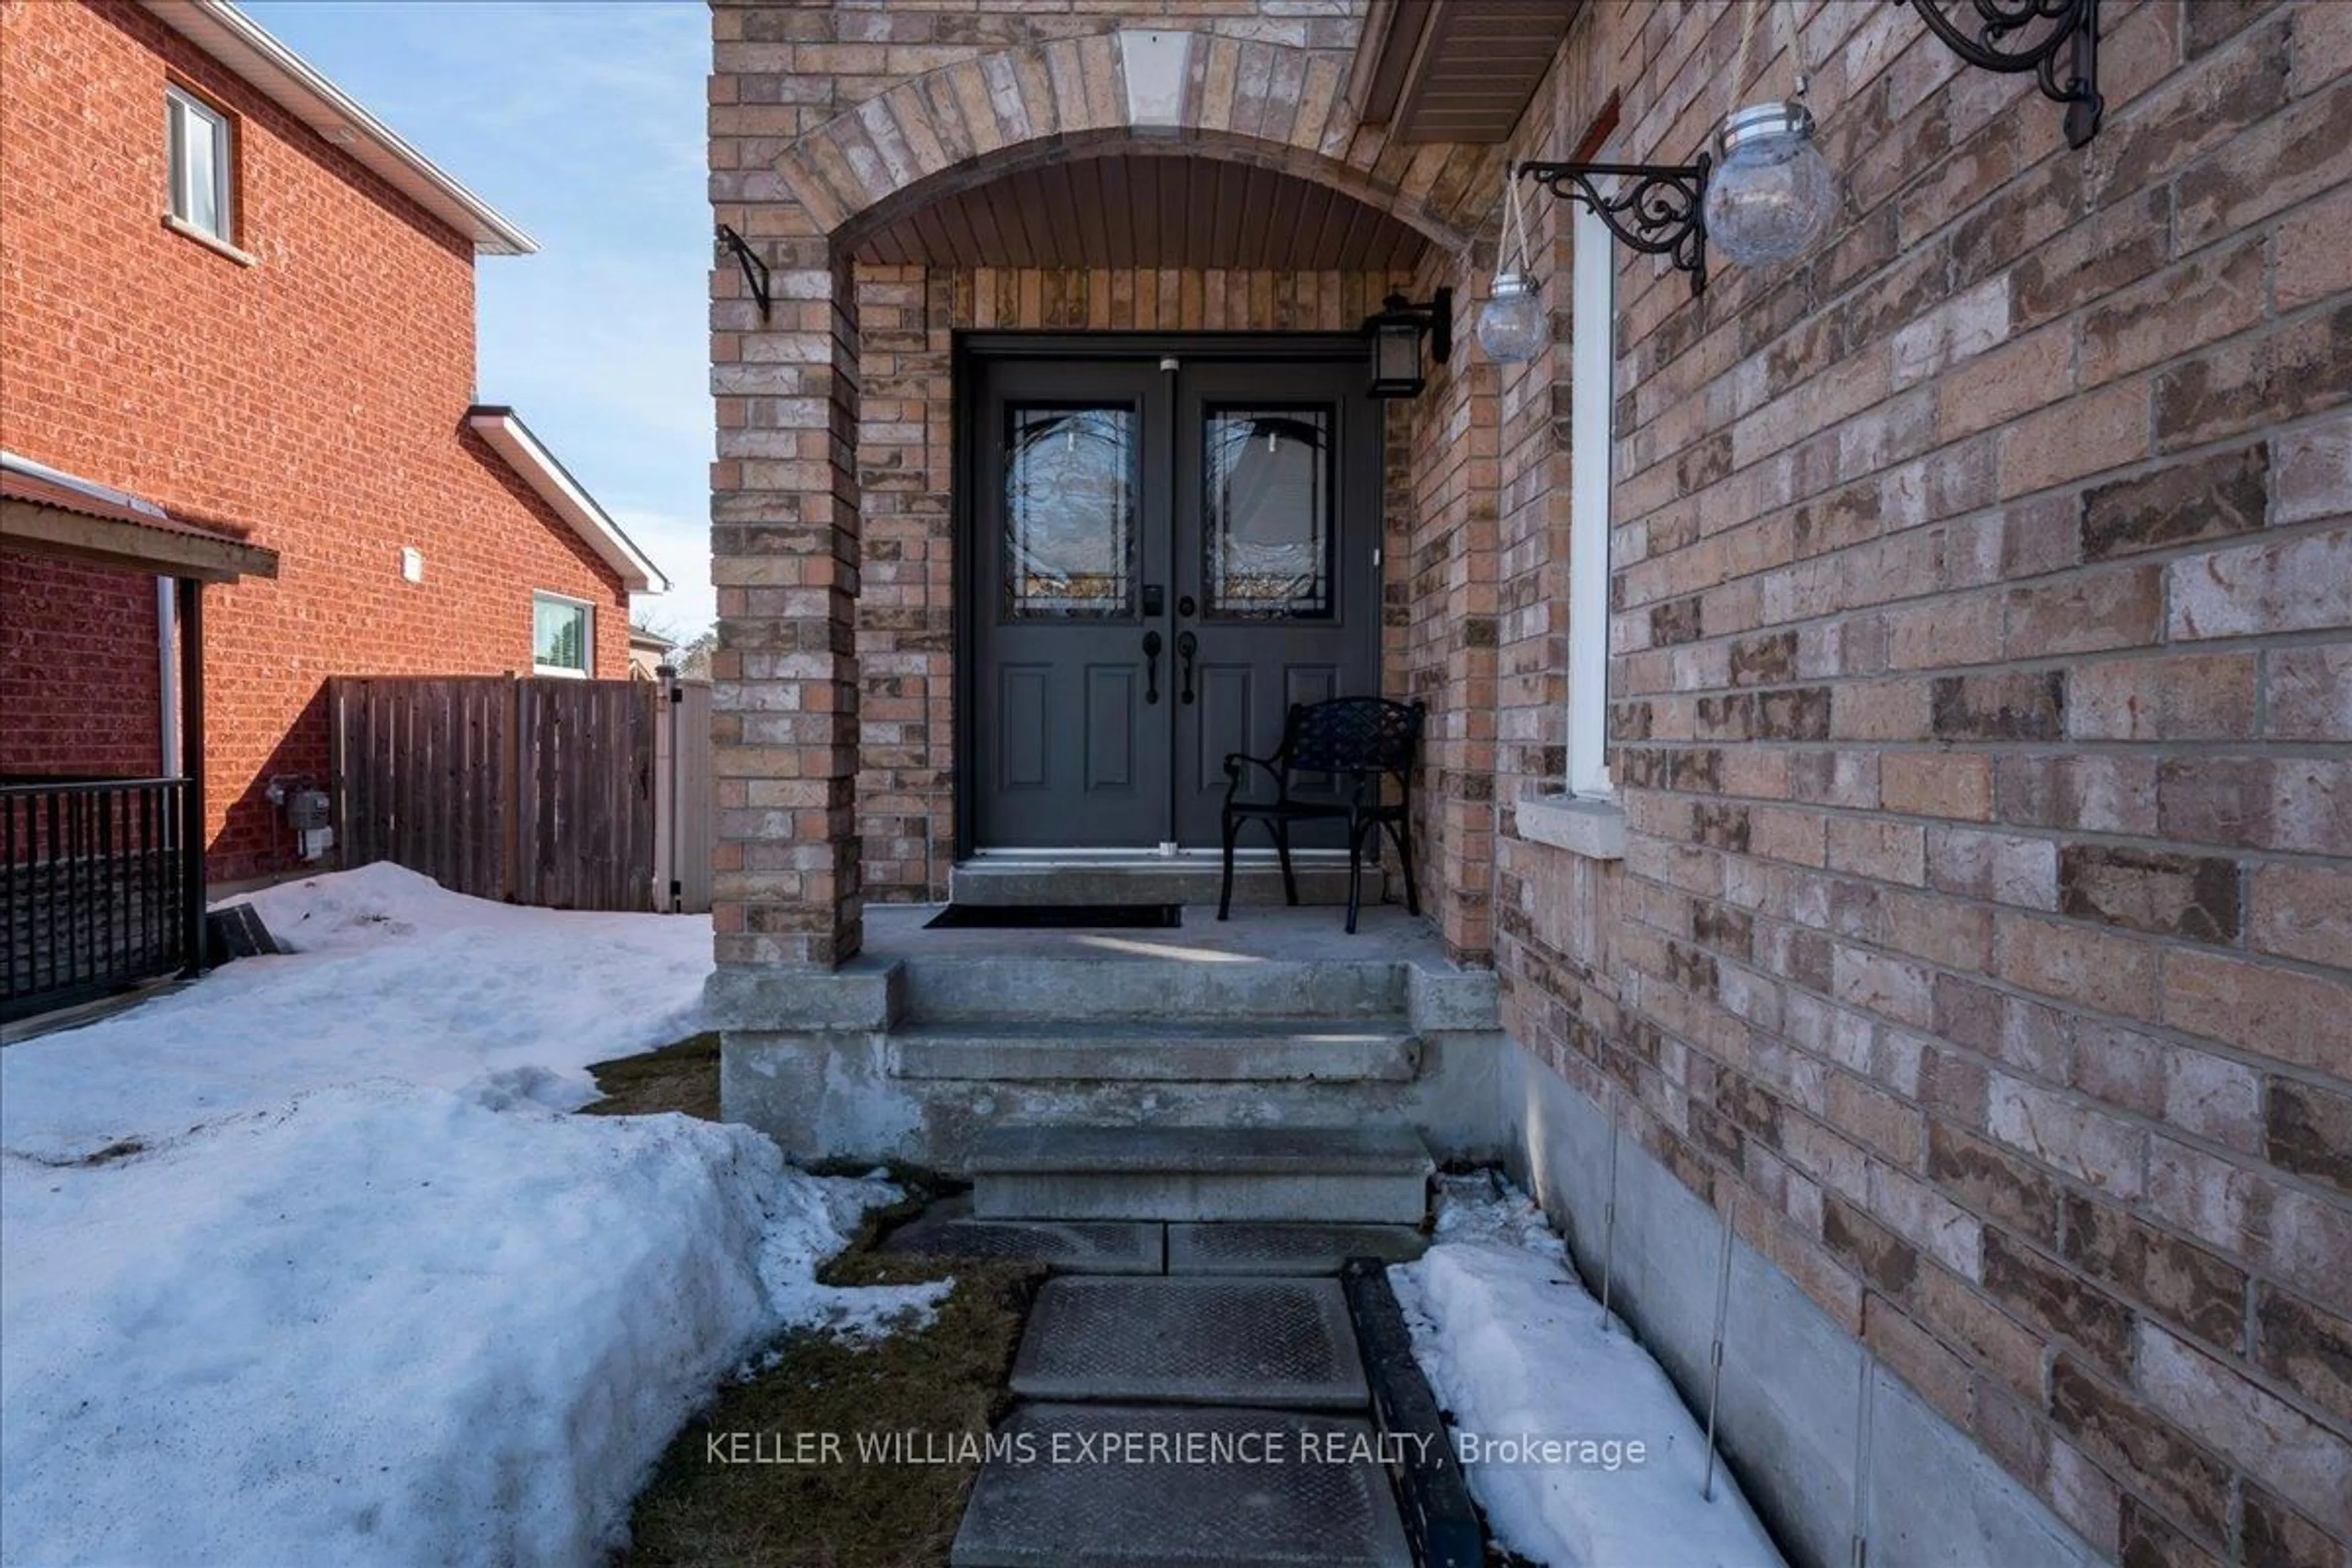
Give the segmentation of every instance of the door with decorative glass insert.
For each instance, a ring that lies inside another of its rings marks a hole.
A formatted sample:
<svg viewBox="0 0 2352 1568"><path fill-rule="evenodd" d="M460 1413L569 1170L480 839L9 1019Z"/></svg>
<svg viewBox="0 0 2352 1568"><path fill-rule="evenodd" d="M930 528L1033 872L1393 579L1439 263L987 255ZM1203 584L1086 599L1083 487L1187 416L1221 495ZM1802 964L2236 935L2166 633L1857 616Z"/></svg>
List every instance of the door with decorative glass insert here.
<svg viewBox="0 0 2352 1568"><path fill-rule="evenodd" d="M1288 704L1378 689L1380 417L1360 361L1176 356L1177 369L1157 359L981 361L972 384L974 665L967 751L975 847L983 849L1215 847L1226 753L1273 750Z"/></svg>

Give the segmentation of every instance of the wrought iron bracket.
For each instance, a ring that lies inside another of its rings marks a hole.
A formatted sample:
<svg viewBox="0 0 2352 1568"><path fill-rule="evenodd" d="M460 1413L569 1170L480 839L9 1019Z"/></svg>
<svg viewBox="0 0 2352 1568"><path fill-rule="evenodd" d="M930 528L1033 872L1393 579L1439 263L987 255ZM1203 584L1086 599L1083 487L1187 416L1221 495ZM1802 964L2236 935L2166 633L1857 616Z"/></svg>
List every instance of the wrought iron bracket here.
<svg viewBox="0 0 2352 1568"><path fill-rule="evenodd" d="M1515 167L1515 177L1534 179L1557 197L1581 202L1596 213L1621 241L1643 254L1669 256L1675 268L1690 273L1693 296L1703 294L1706 285L1706 236L1701 203L1713 159L1703 152L1688 165L1651 165L1590 163L1523 163ZM1594 181L1610 178L1622 182L1616 195L1603 195Z"/></svg>
<svg viewBox="0 0 2352 1568"><path fill-rule="evenodd" d="M758 307L763 322L770 320L772 306L769 268L751 248L740 234L728 225L721 223L716 226L717 242L730 252L737 260Z"/></svg>
<svg viewBox="0 0 2352 1568"><path fill-rule="evenodd" d="M2065 106L2064 131L2070 147L2082 149L2096 135L2103 119L2104 99L2097 87L2099 0L1967 0L1979 23L1973 37L1944 8L1948 0L1888 0L1912 5L1934 33L1969 64L2005 74L2033 71L2042 96ZM2067 60L2065 79L2060 79L2062 54ZM2043 24L2055 24L2045 34L2039 31Z"/></svg>

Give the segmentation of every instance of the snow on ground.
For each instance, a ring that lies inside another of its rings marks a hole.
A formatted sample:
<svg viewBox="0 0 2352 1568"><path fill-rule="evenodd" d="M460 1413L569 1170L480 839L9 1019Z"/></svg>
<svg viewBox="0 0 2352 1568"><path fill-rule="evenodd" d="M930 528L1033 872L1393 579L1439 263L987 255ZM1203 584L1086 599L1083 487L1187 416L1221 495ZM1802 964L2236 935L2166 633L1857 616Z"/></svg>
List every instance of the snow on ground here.
<svg viewBox="0 0 2352 1568"><path fill-rule="evenodd" d="M1783 1561L1728 1474L1717 1465L1714 1502L1702 1500L1706 1436L1664 1373L1613 1315L1604 1330L1599 1302L1582 1288L1539 1211L1517 1188L1482 1176L1445 1180L1433 1244L1418 1262L1391 1268L1390 1278L1412 1332L1415 1357L1451 1420L1467 1479L1498 1543L1549 1568L1617 1568L1629 1563L1675 1563L1680 1568L1779 1568Z"/></svg>
<svg viewBox="0 0 2352 1568"><path fill-rule="evenodd" d="M302 956L244 960L211 974L203 984L82 1028L8 1047L5 1099L0 1099L0 1148L69 1158L126 1138L168 1136L226 1114L282 1104L292 1093L373 1075L438 1088L492 1088L567 1110L595 1098L586 1064L668 1043L691 1032L711 953L710 923L703 917L570 913L520 908L449 894L416 872L383 863L267 889L250 899L274 936Z"/></svg>
<svg viewBox="0 0 2352 1568"><path fill-rule="evenodd" d="M584 1563L620 1539L631 1498L670 1437L717 1382L784 1326L829 1323L859 1332L935 1302L940 1288L848 1291L815 1285L814 1274L888 1184L803 1175L758 1133L675 1116L584 1119L560 1112L593 1096L583 1066L689 1033L710 942L708 921L679 917L556 914L462 900L396 868L373 867L271 890L256 900L300 955L236 963L185 991L94 1026L0 1050L0 1563Z"/></svg>

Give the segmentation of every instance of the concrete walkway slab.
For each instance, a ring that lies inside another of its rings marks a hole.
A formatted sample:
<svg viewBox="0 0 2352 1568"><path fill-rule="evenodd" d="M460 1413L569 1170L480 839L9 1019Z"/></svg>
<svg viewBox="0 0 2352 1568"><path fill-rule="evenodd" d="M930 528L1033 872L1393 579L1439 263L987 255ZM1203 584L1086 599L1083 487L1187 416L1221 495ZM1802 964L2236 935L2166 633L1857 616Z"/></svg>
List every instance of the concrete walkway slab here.
<svg viewBox="0 0 2352 1568"><path fill-rule="evenodd" d="M1427 1248L1429 1238L1415 1227L1398 1225L1325 1225L1232 1222L1171 1225L1168 1227L1166 1268L1171 1275L1335 1276L1349 1258L1370 1257L1391 1263L1413 1261Z"/></svg>
<svg viewBox="0 0 2352 1568"><path fill-rule="evenodd" d="M1042 1404L1022 1406L996 1430L1001 1452L980 1474L951 1552L953 1568L1063 1568L1076 1563L1159 1568L1178 1564L1323 1565L1327 1568L1407 1568L1412 1562L1371 1426L1361 1418L1250 1409L1184 1409Z"/></svg>
<svg viewBox="0 0 2352 1568"><path fill-rule="evenodd" d="M1369 1392L1342 1289L1333 1279L1136 1279L1071 1277L1050 1280L1039 1293L1012 1372L1011 1391L1026 1399L1288 1406L1305 1409L1357 1409L1366 1405Z"/></svg>

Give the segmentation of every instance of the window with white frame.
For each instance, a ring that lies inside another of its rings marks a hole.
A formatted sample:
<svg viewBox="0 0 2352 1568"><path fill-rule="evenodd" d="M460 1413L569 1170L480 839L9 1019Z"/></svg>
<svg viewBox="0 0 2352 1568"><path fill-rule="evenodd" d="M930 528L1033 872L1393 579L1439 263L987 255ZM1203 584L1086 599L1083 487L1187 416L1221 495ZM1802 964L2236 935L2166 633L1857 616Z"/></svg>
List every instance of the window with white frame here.
<svg viewBox="0 0 2352 1568"><path fill-rule="evenodd" d="M593 611L588 603L541 591L533 595L534 672L542 675L587 677L593 672Z"/></svg>
<svg viewBox="0 0 2352 1568"><path fill-rule="evenodd" d="M1615 793L1606 752L1609 666L1609 609L1615 304L1613 237L1600 216L1581 203L1574 204L1571 302L1570 515L1568 789L1572 795L1606 798Z"/></svg>
<svg viewBox="0 0 2352 1568"><path fill-rule="evenodd" d="M232 126L226 115L177 87L166 90L170 182L169 208L172 218L226 245L233 242Z"/></svg>

